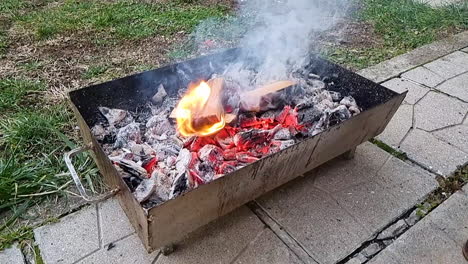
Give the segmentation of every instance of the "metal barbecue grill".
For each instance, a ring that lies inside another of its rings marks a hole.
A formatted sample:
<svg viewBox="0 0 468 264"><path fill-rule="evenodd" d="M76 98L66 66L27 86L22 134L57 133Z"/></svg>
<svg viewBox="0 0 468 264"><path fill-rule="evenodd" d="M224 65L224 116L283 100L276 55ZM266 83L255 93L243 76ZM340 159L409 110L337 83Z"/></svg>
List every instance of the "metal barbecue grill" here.
<svg viewBox="0 0 468 264"><path fill-rule="evenodd" d="M214 73L222 73L226 66L235 61L240 51L236 48L220 53L198 58L70 92L69 96L86 147L70 154L74 154L79 151L90 150L106 184L117 191L118 200L133 225L146 248L149 252L179 240L187 234L269 191L346 152L354 150L357 146L382 132L404 99L406 93L399 94L324 59L312 56L310 64L304 69L308 72L329 77L334 84L331 89L345 95L353 96L361 109L361 113L333 126L314 136L305 139L281 151L268 156L215 180L150 209L144 209L136 199L92 133L90 129L103 118L98 109L99 106L135 111L147 103L156 92L159 84L163 84L169 95L176 95L179 88L186 87L191 80L207 79ZM76 177L77 184L84 195L84 190ZM76 176L70 161L68 161L72 174Z"/></svg>

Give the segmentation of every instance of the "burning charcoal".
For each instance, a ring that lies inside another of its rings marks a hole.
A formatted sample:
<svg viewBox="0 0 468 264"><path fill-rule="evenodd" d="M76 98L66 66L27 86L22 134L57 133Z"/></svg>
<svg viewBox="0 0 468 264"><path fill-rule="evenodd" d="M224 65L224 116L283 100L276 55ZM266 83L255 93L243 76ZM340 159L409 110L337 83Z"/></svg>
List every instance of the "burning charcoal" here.
<svg viewBox="0 0 468 264"><path fill-rule="evenodd" d="M99 111L104 115L108 122L110 126L117 126L121 127L127 125L133 121L133 118L127 111L119 109L111 109L107 107L98 107Z"/></svg>
<svg viewBox="0 0 468 264"><path fill-rule="evenodd" d="M235 160L236 158L236 152L237 152L235 148L231 148L233 149L227 149L223 151L223 158L226 160Z"/></svg>
<svg viewBox="0 0 468 264"><path fill-rule="evenodd" d="M142 167L136 163L130 160L123 159L119 158L109 158L117 165L126 172L141 179L146 179L148 178L148 174L146 170Z"/></svg>
<svg viewBox="0 0 468 264"><path fill-rule="evenodd" d="M175 177L176 172L172 171L170 175L166 175L160 171L156 170L155 170L152 176L153 177L154 177L156 182L156 186L155 195L164 201L166 201L169 199L172 185Z"/></svg>
<svg viewBox="0 0 468 264"><path fill-rule="evenodd" d="M323 112L319 110L319 109L315 107L313 107L309 108L303 109L298 112L298 116L299 122L303 124L316 122L317 121L321 118Z"/></svg>
<svg viewBox="0 0 468 264"><path fill-rule="evenodd" d="M236 154L236 158L239 162L250 163L254 162L260 159L256 157L255 157L249 152L239 152L237 153Z"/></svg>
<svg viewBox="0 0 468 264"><path fill-rule="evenodd" d="M351 112L343 105L339 105L339 106L332 110L331 114L330 115L329 125L331 126L341 122L350 118L351 116Z"/></svg>
<svg viewBox="0 0 468 264"><path fill-rule="evenodd" d="M281 128L280 130L275 133L273 138L276 140L288 140L292 138L292 136L290 130L287 128Z"/></svg>
<svg viewBox="0 0 468 264"><path fill-rule="evenodd" d="M103 141L106 135L108 134L106 130L102 125L98 124L94 126L93 127L91 130L92 134L95 136L98 141Z"/></svg>
<svg viewBox="0 0 468 264"><path fill-rule="evenodd" d="M187 169L192 158L192 156L189 150L184 148L180 151L176 161L176 169L179 174L182 173L184 173Z"/></svg>
<svg viewBox="0 0 468 264"><path fill-rule="evenodd" d="M116 141L114 145L115 148L121 148L126 146L130 142L128 141L133 141L137 143L140 143L141 141L140 128L138 123L133 122L124 127L120 128L118 132L116 137Z"/></svg>
<svg viewBox="0 0 468 264"><path fill-rule="evenodd" d="M265 112L260 116L262 119L266 119L270 118L273 119L282 112L280 111L282 110L276 109L274 110L270 110Z"/></svg>
<svg viewBox="0 0 468 264"><path fill-rule="evenodd" d="M227 149L233 147L234 145L233 139L232 138L229 132L225 129L222 130L216 134L215 139L215 140L223 149Z"/></svg>
<svg viewBox="0 0 468 264"><path fill-rule="evenodd" d="M164 99L167 95L167 93L162 84L161 83L158 87L157 93L153 96L151 100L153 103L157 105L162 103Z"/></svg>
<svg viewBox="0 0 468 264"><path fill-rule="evenodd" d="M132 193L133 192L134 192L137 187L139 186L142 181L143 180L137 177L131 176L124 176L122 177L124 181L129 187Z"/></svg>
<svg viewBox="0 0 468 264"><path fill-rule="evenodd" d="M333 91L329 91L329 95L330 94L333 101L334 102L339 102L343 99L343 95L342 97L341 93Z"/></svg>
<svg viewBox="0 0 468 264"><path fill-rule="evenodd" d="M282 150L295 144L295 141L292 139L288 140L272 140L272 144L277 147L280 149L278 150Z"/></svg>
<svg viewBox="0 0 468 264"><path fill-rule="evenodd" d="M189 187L187 173L185 172L181 173L179 173L174 180L173 184L170 191L169 199L171 199L178 196L182 194L186 191L188 190L188 185Z"/></svg>
<svg viewBox="0 0 468 264"><path fill-rule="evenodd" d="M156 177L151 177L148 179L144 179L138 186L134 191L134 195L138 202L143 202L149 198L154 192L156 189Z"/></svg>
<svg viewBox="0 0 468 264"><path fill-rule="evenodd" d="M225 161L227 162L223 162L219 167L217 171L220 174L227 174L232 172L236 170L236 168L237 162L235 161ZM213 179L219 178L215 176L214 175Z"/></svg>
<svg viewBox="0 0 468 264"><path fill-rule="evenodd" d="M349 106L349 111L351 112L353 116L358 114L360 113L360 109L356 106L351 106L350 108Z"/></svg>
<svg viewBox="0 0 468 264"><path fill-rule="evenodd" d="M192 151L198 152L202 147L208 144L214 145L217 143L210 137L195 137L193 141L190 144L190 145L189 149Z"/></svg>
<svg viewBox="0 0 468 264"><path fill-rule="evenodd" d="M348 107L356 106L357 108L357 104L354 98L350 96L347 96L343 98L340 102L341 105L344 105Z"/></svg>
<svg viewBox="0 0 468 264"><path fill-rule="evenodd" d="M151 175L155 169L158 163L158 159L155 157L150 157L142 162L142 167L147 171L148 175Z"/></svg>
<svg viewBox="0 0 468 264"><path fill-rule="evenodd" d="M136 155L143 156L148 156L154 154L155 154L155 150L145 143L141 144L132 144L130 148L131 152Z"/></svg>
<svg viewBox="0 0 468 264"><path fill-rule="evenodd" d="M220 148L214 145L206 145L198 151L198 157L203 161L208 161L214 163L217 161L222 161L223 159L223 150Z"/></svg>
<svg viewBox="0 0 468 264"><path fill-rule="evenodd" d="M269 131L264 130L252 129L247 131L237 133L234 137L234 142L237 147L238 150L248 150L258 144L261 144L267 141L269 136Z"/></svg>
<svg viewBox="0 0 468 264"><path fill-rule="evenodd" d="M341 105L343 105L347 106L350 111L353 115L359 114L360 112L360 110L354 98L350 96L345 96L340 102Z"/></svg>

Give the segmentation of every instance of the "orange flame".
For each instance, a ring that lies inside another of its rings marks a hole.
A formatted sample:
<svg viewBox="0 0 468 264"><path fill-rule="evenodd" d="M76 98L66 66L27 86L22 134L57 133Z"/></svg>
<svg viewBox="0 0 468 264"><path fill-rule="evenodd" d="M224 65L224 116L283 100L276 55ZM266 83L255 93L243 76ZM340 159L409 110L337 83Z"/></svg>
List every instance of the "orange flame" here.
<svg viewBox="0 0 468 264"><path fill-rule="evenodd" d="M206 112L206 107L209 101L212 90L208 83L203 81L196 85L190 84L188 91L180 101L175 111L178 131L184 136L207 136L215 133L222 129L225 125L224 112L222 106L220 105L214 109L213 113L209 113L216 117L216 121L212 118L204 118L202 115L203 121L202 123L197 120L204 111ZM219 98L214 98L214 100L219 100Z"/></svg>

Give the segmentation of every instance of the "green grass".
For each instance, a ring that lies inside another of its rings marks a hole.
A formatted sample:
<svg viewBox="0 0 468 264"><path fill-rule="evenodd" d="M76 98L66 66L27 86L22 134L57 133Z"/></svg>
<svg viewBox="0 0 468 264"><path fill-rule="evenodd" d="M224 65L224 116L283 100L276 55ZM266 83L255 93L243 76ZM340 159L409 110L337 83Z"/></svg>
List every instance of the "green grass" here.
<svg viewBox="0 0 468 264"><path fill-rule="evenodd" d="M28 93L33 92L41 91L45 89L45 87L42 83L38 82L33 82L17 79L0 79L0 116L7 111L10 111L23 109L25 101L23 101Z"/></svg>
<svg viewBox="0 0 468 264"><path fill-rule="evenodd" d="M84 72L83 77L85 79L91 79L97 77L98 77L106 72L109 68L109 66L105 65L95 65L91 66Z"/></svg>
<svg viewBox="0 0 468 264"><path fill-rule="evenodd" d="M20 9L25 7L26 5L25 1L21 0L1 0L0 3L0 15L6 15L10 14L15 13Z"/></svg>
<svg viewBox="0 0 468 264"><path fill-rule="evenodd" d="M42 9L23 15L19 19L24 27L31 30L41 39L51 38L60 34L76 33L89 35L94 39L128 39L132 40L144 38L155 35L170 35L182 31L189 31L201 21L209 17L223 16L226 12L227 8L220 6L207 7L207 6L180 3L152 4L121 1L112 2L96 1L74 1L66 0L61 5L46 9Z"/></svg>
<svg viewBox="0 0 468 264"><path fill-rule="evenodd" d="M402 160L407 160L408 158L406 153L396 150L378 139L373 138L369 140L372 143L390 154Z"/></svg>
<svg viewBox="0 0 468 264"><path fill-rule="evenodd" d="M0 227L0 231L11 224L31 205L52 194L58 195L65 194L72 181L68 175L64 174L67 170L62 159L64 152L77 146L66 136L71 130L71 126L74 122L71 114L62 103L52 106L37 103L38 98L32 98L28 96L29 92L43 91L44 87L40 82L34 82L18 79L0 79L0 117L0 213L10 210L16 212ZM75 162L77 169L93 191L92 181L98 176L97 171L88 154L77 155Z"/></svg>
<svg viewBox="0 0 468 264"><path fill-rule="evenodd" d="M363 0L359 3L363 6L358 10L357 14L353 14L356 18L364 22L373 24L377 35L381 38L382 43L369 47L334 47L325 52L330 59L338 63L343 64L355 69L361 69L378 63L385 60L407 52L422 45L430 43L450 34L450 33L468 29L468 2L441 7L437 8L433 8L426 4L410 0Z"/></svg>

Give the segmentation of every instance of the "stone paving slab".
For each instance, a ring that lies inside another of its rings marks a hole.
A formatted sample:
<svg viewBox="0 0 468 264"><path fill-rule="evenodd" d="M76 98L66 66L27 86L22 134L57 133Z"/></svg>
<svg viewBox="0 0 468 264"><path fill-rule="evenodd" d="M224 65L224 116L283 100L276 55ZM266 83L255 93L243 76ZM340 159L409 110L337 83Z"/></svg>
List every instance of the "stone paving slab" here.
<svg viewBox="0 0 468 264"><path fill-rule="evenodd" d="M468 104L450 97L441 93L430 91L414 108L414 119L416 128L420 128L426 131L432 131L437 129L441 129L445 127L461 124L468 111Z"/></svg>
<svg viewBox="0 0 468 264"><path fill-rule="evenodd" d="M468 47L463 49L461 50L468 53Z"/></svg>
<svg viewBox="0 0 468 264"><path fill-rule="evenodd" d="M468 31L465 31L449 38L426 45L409 52L365 69L358 72L361 75L369 79L380 83L381 82L388 80L401 74L402 73L434 60L450 53L468 46Z"/></svg>
<svg viewBox="0 0 468 264"><path fill-rule="evenodd" d="M405 79L411 80L424 85L432 88L445 81L445 79L434 72L428 69L423 66L421 66L414 69L404 73L401 77Z"/></svg>
<svg viewBox="0 0 468 264"><path fill-rule="evenodd" d="M2 251L0 251L0 263L3 264L24 264L25 262L21 250L17 247L16 243L15 245Z"/></svg>
<svg viewBox="0 0 468 264"><path fill-rule="evenodd" d="M113 198L98 205L99 223L100 224L101 238L102 245L105 246L110 243L118 240L131 234L135 232L133 227L128 220L128 219L124 212L120 206L116 198Z"/></svg>
<svg viewBox="0 0 468 264"><path fill-rule="evenodd" d="M433 7L439 7L452 4L458 4L463 2L465 0L419 0L420 2L429 4L430 5Z"/></svg>
<svg viewBox="0 0 468 264"><path fill-rule="evenodd" d="M436 87L436 89L455 97L456 97L463 101L468 102L468 72L466 72L453 78L447 81Z"/></svg>
<svg viewBox="0 0 468 264"><path fill-rule="evenodd" d="M365 143L357 149L354 160L347 161L339 158L326 164L304 178L296 180L277 190L261 197L258 201L277 222L290 234L320 263L334 263L342 259L351 253L371 237L414 205L404 201L420 201L437 186L433 175L411 165L392 157L384 151L369 143ZM418 183L413 186L409 186L402 190L402 186L412 183Z"/></svg>
<svg viewBox="0 0 468 264"><path fill-rule="evenodd" d="M409 131L413 126L413 105L403 104L399 108L396 112L384 131L376 138L395 148L399 148L400 144Z"/></svg>
<svg viewBox="0 0 468 264"><path fill-rule="evenodd" d="M410 81L400 78L395 78L381 84L383 85L383 86L392 90L398 93L402 93L406 91L408 91L408 92L404 100L404 102L405 102L412 105L415 104L430 91L430 89L426 87L422 86Z"/></svg>
<svg viewBox="0 0 468 264"><path fill-rule="evenodd" d="M468 71L468 54L460 51L456 51L441 58L429 63L424 65L425 67L446 79L451 78Z"/></svg>
<svg viewBox="0 0 468 264"><path fill-rule="evenodd" d="M288 249L280 239L269 229L265 229L258 238L252 241L249 245L247 249L238 257L234 263L239 264L249 264L253 263L260 264L286 264L284 263L296 264L303 263L292 251Z"/></svg>
<svg viewBox="0 0 468 264"><path fill-rule="evenodd" d="M168 256L161 255L155 263L160 264L175 263L179 264L204 263L230 263L236 259L239 254L251 244L264 230L264 225L247 207L243 206L235 211L196 231L178 244L178 248L175 252ZM270 258L274 258L275 251L272 250ZM283 250L282 247L273 250Z"/></svg>
<svg viewBox="0 0 468 264"><path fill-rule="evenodd" d="M135 233L123 239L112 243L113 247L107 247L103 248L86 258L78 262L77 264L94 264L117 263L123 263L128 264L132 263L137 264L151 264L155 259L158 256L159 252L153 252L152 254L148 254L145 249L139 238Z"/></svg>
<svg viewBox="0 0 468 264"><path fill-rule="evenodd" d="M456 170L459 165L465 164L468 160L468 154L463 152L457 148L454 147L449 144L439 140L428 132L423 131L419 129L412 129L400 147L400 149L406 153L410 159L414 160L425 167L442 175L448 176Z"/></svg>
<svg viewBox="0 0 468 264"><path fill-rule="evenodd" d="M461 251L461 247L468 237L468 196L466 190L457 192L400 237L393 243L372 259L369 263L375 264L402 263L466 263Z"/></svg>
<svg viewBox="0 0 468 264"><path fill-rule="evenodd" d="M100 248L96 206L92 205L75 213L69 215L61 219L60 222L40 227L34 230L34 234L35 240L39 247L44 261L48 264L59 263L63 264L74 263Z"/></svg>
<svg viewBox="0 0 468 264"><path fill-rule="evenodd" d="M436 137L443 141L448 143L453 146L465 152L466 153L468 153L468 125L458 125L456 126L450 127L445 129L433 132L432 134Z"/></svg>

